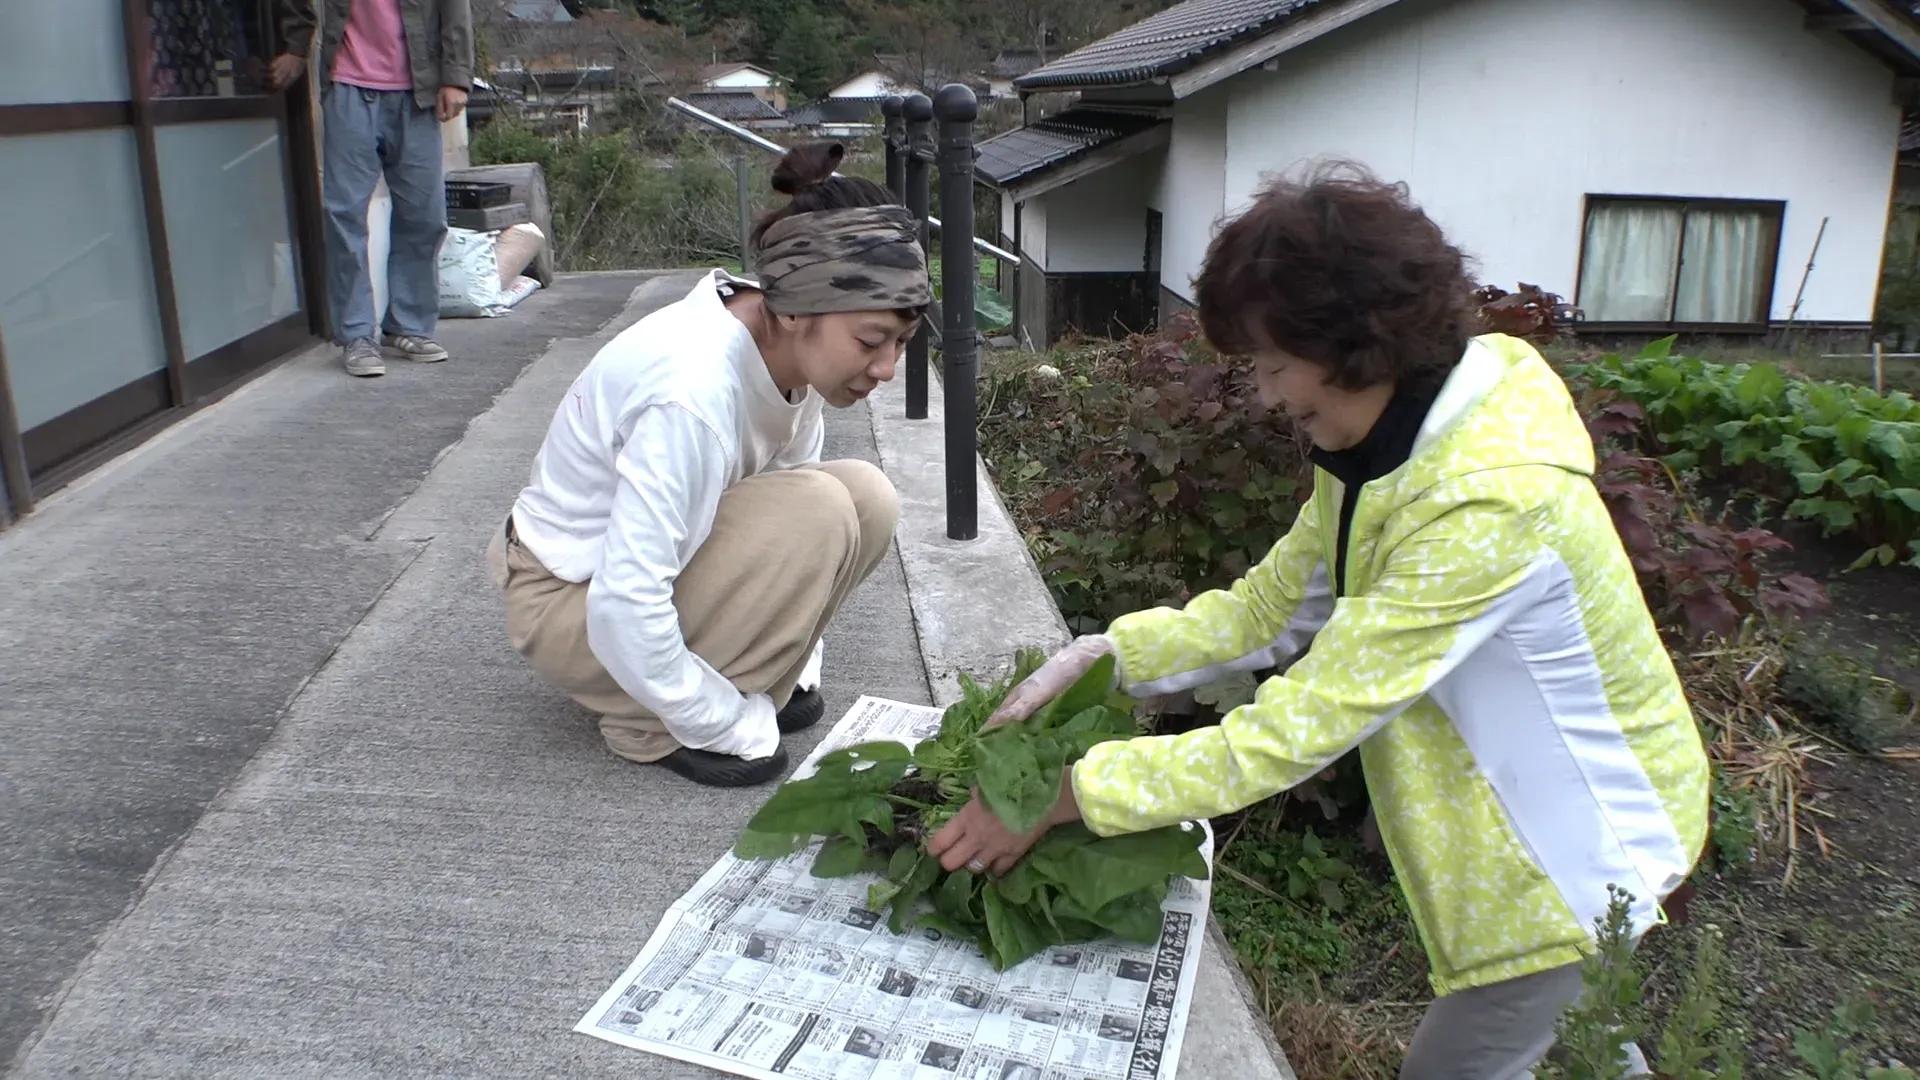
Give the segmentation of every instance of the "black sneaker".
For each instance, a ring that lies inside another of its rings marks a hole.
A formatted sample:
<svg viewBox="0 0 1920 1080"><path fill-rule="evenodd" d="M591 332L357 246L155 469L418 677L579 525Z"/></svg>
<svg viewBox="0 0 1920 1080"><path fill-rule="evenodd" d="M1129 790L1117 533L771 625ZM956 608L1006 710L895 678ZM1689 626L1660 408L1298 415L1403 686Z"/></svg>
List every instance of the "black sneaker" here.
<svg viewBox="0 0 1920 1080"><path fill-rule="evenodd" d="M770 756L752 759L688 748L682 748L655 763L695 783L718 787L737 787L758 785L778 777L786 771L789 760L784 749L778 749Z"/></svg>
<svg viewBox="0 0 1920 1080"><path fill-rule="evenodd" d="M804 730L818 723L824 717L824 700L818 690L795 691L785 708L779 711L776 717L776 726L783 735Z"/></svg>

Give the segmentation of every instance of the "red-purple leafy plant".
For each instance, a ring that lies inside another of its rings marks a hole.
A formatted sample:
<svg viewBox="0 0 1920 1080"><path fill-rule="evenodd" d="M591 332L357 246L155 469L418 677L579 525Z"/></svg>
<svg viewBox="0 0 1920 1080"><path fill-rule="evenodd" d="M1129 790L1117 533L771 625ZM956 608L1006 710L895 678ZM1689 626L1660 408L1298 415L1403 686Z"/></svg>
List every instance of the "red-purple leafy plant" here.
<svg viewBox="0 0 1920 1080"><path fill-rule="evenodd" d="M1640 451L1648 434L1639 404L1589 390L1583 405L1589 431L1601 456L1594 480L1631 560L1649 604L1658 618L1694 641L1712 635L1731 639L1749 616L1798 617L1825 607L1828 597L1819 583L1802 574L1767 575L1763 557L1792 549L1788 542L1764 528L1738 526L1724 517L1708 519L1681 493L1678 478L1659 460Z"/></svg>
<svg viewBox="0 0 1920 1080"><path fill-rule="evenodd" d="M1473 293L1483 328L1489 332L1506 333L1541 345L1556 340L1579 316L1579 311L1558 294L1547 292L1539 286L1521 282L1516 292L1509 292L1498 286L1487 284Z"/></svg>

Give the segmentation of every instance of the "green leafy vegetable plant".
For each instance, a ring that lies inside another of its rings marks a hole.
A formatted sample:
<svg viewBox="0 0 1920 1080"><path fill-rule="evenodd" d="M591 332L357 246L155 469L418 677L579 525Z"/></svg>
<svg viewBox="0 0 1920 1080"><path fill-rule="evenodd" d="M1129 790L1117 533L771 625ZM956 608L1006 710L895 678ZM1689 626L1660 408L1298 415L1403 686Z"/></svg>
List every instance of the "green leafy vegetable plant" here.
<svg viewBox="0 0 1920 1080"><path fill-rule="evenodd" d="M1876 1023L1876 1012L1870 1001L1855 997L1837 1006L1826 1031L1797 1028L1793 1045L1795 1054L1807 1068L1795 1073L1796 1080L1855 1080L1863 1076L1868 1080L1915 1080L1914 1071L1893 1062L1883 1066L1870 1064L1856 1045Z"/></svg>
<svg viewBox="0 0 1920 1080"><path fill-rule="evenodd" d="M1920 402L1902 391L1884 395L1853 385L1790 379L1768 364L1719 365L1672 354L1672 337L1653 343L1633 358L1614 355L1570 368L1570 372L1638 403L1669 468L1733 480L1784 503L1784 515L1817 523L1828 536L1847 532L1871 546L1855 565L1920 563Z"/></svg>
<svg viewBox="0 0 1920 1080"><path fill-rule="evenodd" d="M1013 831L1035 829L1057 798L1065 770L1098 743L1134 734L1133 713L1112 691L1114 660L1105 658L1071 689L1024 721L986 730L985 723L1010 690L1043 661L1038 653L1022 652L1009 679L985 686L963 677L963 697L944 713L939 733L911 748L894 740L859 744L824 756L811 776L784 784L749 822L733 852L743 859L781 858L825 836L811 867L817 877L839 877L864 872L880 875L868 891L868 908L889 912L889 926L897 933L917 925L975 941L996 969L1003 970L1049 947L1112 935L1149 943L1160 932L1161 908L1173 876L1206 877L1202 830L1182 825L1102 839L1078 823L1052 829L1010 873L996 880L963 869L948 874L925 848L926 841L961 809L977 788L985 805Z"/></svg>

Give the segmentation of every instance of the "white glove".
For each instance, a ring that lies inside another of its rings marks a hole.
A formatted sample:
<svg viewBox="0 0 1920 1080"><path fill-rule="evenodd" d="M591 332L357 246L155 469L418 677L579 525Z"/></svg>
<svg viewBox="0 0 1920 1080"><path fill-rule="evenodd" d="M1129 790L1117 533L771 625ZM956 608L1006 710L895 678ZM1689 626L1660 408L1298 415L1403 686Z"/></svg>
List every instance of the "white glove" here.
<svg viewBox="0 0 1920 1080"><path fill-rule="evenodd" d="M817 690L821 687L823 678L824 638L817 641L807 664L796 682L796 691L808 691Z"/></svg>
<svg viewBox="0 0 1920 1080"><path fill-rule="evenodd" d="M1076 639L1051 657L1036 671L1012 690L983 727L990 728L1025 720L1077 683L1101 658L1114 653L1114 642L1104 635L1087 635Z"/></svg>
<svg viewBox="0 0 1920 1080"><path fill-rule="evenodd" d="M706 744L692 747L714 753L731 755L751 760L771 756L780 746L780 736L776 721L777 710L770 696L762 694L743 696L743 708L739 720Z"/></svg>

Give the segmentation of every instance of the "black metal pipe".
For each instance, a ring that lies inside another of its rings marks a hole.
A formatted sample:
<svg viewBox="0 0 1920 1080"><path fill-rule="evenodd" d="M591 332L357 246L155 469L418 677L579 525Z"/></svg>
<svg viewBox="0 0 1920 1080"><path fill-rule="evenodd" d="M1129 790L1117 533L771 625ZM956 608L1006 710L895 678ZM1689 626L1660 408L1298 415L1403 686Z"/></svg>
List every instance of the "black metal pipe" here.
<svg viewBox="0 0 1920 1080"><path fill-rule="evenodd" d="M920 238L922 249L931 252L929 223L931 167L935 156L933 129L934 104L925 94L915 93L905 98L903 105L907 143L904 155L905 204L920 223ZM928 414L928 334L918 333L908 344L905 379L907 419L925 419ZM969 229L959 235L970 240L971 233Z"/></svg>
<svg viewBox="0 0 1920 1080"><path fill-rule="evenodd" d="M904 164L907 140L904 116L904 98L899 95L890 95L883 100L881 107L884 120L883 134L886 186L901 203L905 204L905 183Z"/></svg>
<svg viewBox="0 0 1920 1080"><path fill-rule="evenodd" d="M943 391L948 539L971 540L977 537L978 497L976 484L978 340L974 311L977 263L974 253L974 157L973 124L979 112L976 96L969 87L957 83L944 86L935 97L934 110L939 119L939 158L942 209Z"/></svg>

